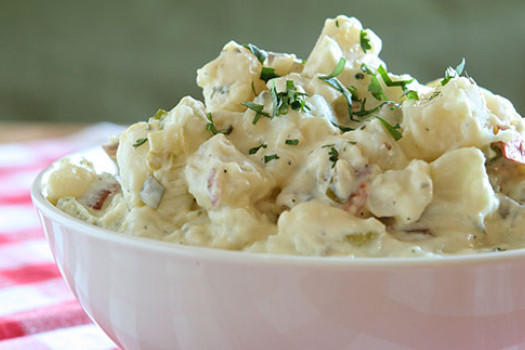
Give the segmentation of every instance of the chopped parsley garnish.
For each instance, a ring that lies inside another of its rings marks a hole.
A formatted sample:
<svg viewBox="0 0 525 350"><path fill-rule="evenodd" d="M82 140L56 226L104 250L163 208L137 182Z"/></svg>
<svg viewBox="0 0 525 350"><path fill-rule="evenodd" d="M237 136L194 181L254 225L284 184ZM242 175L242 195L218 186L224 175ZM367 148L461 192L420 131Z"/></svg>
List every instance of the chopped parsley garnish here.
<svg viewBox="0 0 525 350"><path fill-rule="evenodd" d="M265 155L264 158L264 163L268 163L270 161L275 159L275 160L280 158L277 154L274 154L270 155Z"/></svg>
<svg viewBox="0 0 525 350"><path fill-rule="evenodd" d="M251 88L254 95L255 96L257 96L257 94L254 83L252 80L251 84Z"/></svg>
<svg viewBox="0 0 525 350"><path fill-rule="evenodd" d="M335 89L342 93L347 102L349 116L351 120L355 120L351 117L353 116L352 109L352 93L336 78L343 70L347 61L342 57L341 57L333 72L326 76L321 76L318 78L324 81Z"/></svg>
<svg viewBox="0 0 525 350"><path fill-rule="evenodd" d="M286 141L285 139L285 144L290 145L296 145L300 142L299 141L298 139L287 139Z"/></svg>
<svg viewBox="0 0 525 350"><path fill-rule="evenodd" d="M257 153L258 150L262 148L267 148L267 145L265 144L261 144L261 145L254 147L248 150L250 151L247 153L251 154L249 155Z"/></svg>
<svg viewBox="0 0 525 350"><path fill-rule="evenodd" d="M334 168L337 161L338 161L339 157L339 153L336 148L332 146L329 151L329 160L332 161L332 166L330 167Z"/></svg>
<svg viewBox="0 0 525 350"><path fill-rule="evenodd" d="M368 86L368 90L372 95L372 96L378 100L387 99L384 93L381 85L378 78L374 75L371 78L370 84Z"/></svg>
<svg viewBox="0 0 525 350"><path fill-rule="evenodd" d="M247 49L250 50L259 61L262 65L263 64L268 55L267 52L258 48L254 45L250 43L246 45L242 45Z"/></svg>
<svg viewBox="0 0 525 350"><path fill-rule="evenodd" d="M272 118L272 116L268 113L263 111L264 107L263 105L258 104L251 102L242 102L241 105L245 106L249 109L253 110L255 113L254 119L252 120L252 124L255 125L258 121L260 118L260 116L264 116L268 118Z"/></svg>
<svg viewBox="0 0 525 350"><path fill-rule="evenodd" d="M370 41L367 37L367 33L365 30L361 30L360 33L360 45L362 49L365 53L373 47L370 45Z"/></svg>
<svg viewBox="0 0 525 350"><path fill-rule="evenodd" d="M157 109L159 110L155 113L156 114L152 116L153 119L157 119L158 120L162 118L168 114L168 112L162 109Z"/></svg>
<svg viewBox="0 0 525 350"><path fill-rule="evenodd" d="M402 134L397 130L400 128L399 124L397 124L394 126L393 126L387 122L387 121L382 118L378 116L374 115L373 117L377 118L382 124L385 128L391 135L394 139L396 141L397 141L402 138Z"/></svg>
<svg viewBox="0 0 525 350"><path fill-rule="evenodd" d="M141 138L137 139L133 145L134 148L136 148L144 144L148 139L146 138Z"/></svg>
<svg viewBox="0 0 525 350"><path fill-rule="evenodd" d="M309 94L298 91L293 80L286 80L286 91L281 92L277 92L276 88L274 83L270 91L273 102L273 110L272 117L283 115L287 114L289 107L295 110L299 110L303 111L310 108L306 105L305 97Z"/></svg>
<svg viewBox="0 0 525 350"><path fill-rule="evenodd" d="M217 134L221 133L227 135L231 133L233 129L234 128L230 125L228 128L219 130L216 127L212 118L212 114L208 112L207 117L207 118L209 122L206 126L206 130L207 130L211 131L214 135Z"/></svg>
<svg viewBox="0 0 525 350"><path fill-rule="evenodd" d="M362 71L362 72L367 74L368 75L375 75L375 73L371 70L368 67L365 63L362 63L360 67L360 68Z"/></svg>
<svg viewBox="0 0 525 350"><path fill-rule="evenodd" d="M411 90L405 90L405 91L402 96L406 96L407 99L418 100L419 100L419 97L417 91Z"/></svg>
<svg viewBox="0 0 525 350"><path fill-rule="evenodd" d="M339 22L337 19L335 22L335 25L338 29L339 27Z"/></svg>
<svg viewBox="0 0 525 350"><path fill-rule="evenodd" d="M275 73L275 69L271 67L262 67L261 73L260 75L260 79L266 82L271 79L281 77Z"/></svg>
<svg viewBox="0 0 525 350"><path fill-rule="evenodd" d="M322 79L328 79L337 77L340 73L341 74L344 69L346 63L346 59L343 57L341 57L333 71L333 72L326 76L320 77Z"/></svg>
<svg viewBox="0 0 525 350"><path fill-rule="evenodd" d="M465 67L465 63L466 63L464 58L462 58L462 60L458 66L455 67L457 68L448 67L446 71L445 72L445 78L441 81L441 85L444 86L453 78L455 77L459 77L463 72Z"/></svg>
<svg viewBox="0 0 525 350"><path fill-rule="evenodd" d="M362 73L358 73L354 75L355 79L360 80L364 79L365 75Z"/></svg>
<svg viewBox="0 0 525 350"><path fill-rule="evenodd" d="M379 66L377 70L381 77L385 83L386 86L391 87L395 86L399 86L404 90L406 90L406 85L412 82L413 82L414 79L396 81L392 81L392 80L389 75L385 68L383 66Z"/></svg>

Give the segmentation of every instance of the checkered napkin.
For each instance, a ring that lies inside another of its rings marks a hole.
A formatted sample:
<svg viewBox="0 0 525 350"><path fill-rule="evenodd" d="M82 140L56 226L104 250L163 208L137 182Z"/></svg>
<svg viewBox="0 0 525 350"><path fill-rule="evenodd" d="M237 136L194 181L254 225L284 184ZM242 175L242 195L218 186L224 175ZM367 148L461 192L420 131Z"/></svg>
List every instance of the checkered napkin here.
<svg viewBox="0 0 525 350"><path fill-rule="evenodd" d="M30 186L37 174L50 163L67 154L105 142L109 136L122 130L122 127L112 124L104 123L95 125L67 138L16 144L0 145L0 350L10 349L53 350L57 349L94 350L118 349L114 343L89 319L60 275L46 241L36 212L30 198Z"/></svg>

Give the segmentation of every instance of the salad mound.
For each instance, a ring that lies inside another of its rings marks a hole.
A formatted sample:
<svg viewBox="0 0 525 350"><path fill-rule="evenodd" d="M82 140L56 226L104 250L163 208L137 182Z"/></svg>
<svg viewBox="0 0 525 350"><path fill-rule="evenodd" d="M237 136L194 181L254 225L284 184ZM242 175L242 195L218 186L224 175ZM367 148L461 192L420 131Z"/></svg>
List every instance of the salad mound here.
<svg viewBox="0 0 525 350"><path fill-rule="evenodd" d="M218 57L197 71L197 84L203 89L204 103L186 96L170 111L160 110L147 121L134 124L103 147L118 165L118 174L96 174L88 160L78 163L65 159L57 164L48 181L48 200L62 210L84 221L119 232L182 244L265 253L323 256L418 256L498 251L525 246L525 168L524 121L509 101L478 86L472 78L464 75L465 61L446 71L444 77L425 86L407 74L397 75L389 72L379 56L382 43L372 30L363 28L358 19L340 16L328 20L307 60L302 60L293 54L268 52L251 44L227 43Z"/></svg>

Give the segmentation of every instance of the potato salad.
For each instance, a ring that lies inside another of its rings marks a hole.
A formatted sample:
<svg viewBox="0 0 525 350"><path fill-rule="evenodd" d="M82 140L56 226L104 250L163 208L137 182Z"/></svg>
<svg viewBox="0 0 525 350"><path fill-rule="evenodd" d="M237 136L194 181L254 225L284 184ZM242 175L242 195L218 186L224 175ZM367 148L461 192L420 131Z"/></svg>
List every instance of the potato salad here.
<svg viewBox="0 0 525 350"><path fill-rule="evenodd" d="M118 166L118 174L97 173L88 161L76 163L66 159L56 164L47 184L47 199L61 210L83 221L118 232L186 245L287 255L366 257L444 255L506 250L525 246L525 144L524 121L509 101L482 88L466 73L464 60L446 69L442 78L428 84L421 84L408 74L392 74L379 56L383 44L372 30L363 28L358 19L340 16L327 20L308 58L304 61L293 54L269 52L252 44L227 43L218 57L197 71L197 84L203 90L204 102L186 96L170 111L160 110L147 121L133 124L103 147Z"/></svg>

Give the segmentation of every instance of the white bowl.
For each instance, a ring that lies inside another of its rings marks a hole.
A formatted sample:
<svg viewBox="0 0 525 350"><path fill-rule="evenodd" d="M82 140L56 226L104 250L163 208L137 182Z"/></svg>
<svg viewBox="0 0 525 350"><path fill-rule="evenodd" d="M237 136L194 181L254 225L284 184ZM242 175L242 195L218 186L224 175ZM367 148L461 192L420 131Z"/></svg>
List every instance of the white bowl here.
<svg viewBox="0 0 525 350"><path fill-rule="evenodd" d="M52 251L61 272L88 315L123 349L214 349L288 349L508 349L525 345L525 250L436 258L361 258L357 259L278 256L183 246L116 233L90 225L69 216L47 202L42 193L48 168L33 182L32 195ZM103 158L99 153L88 152L87 157L97 161Z"/></svg>

